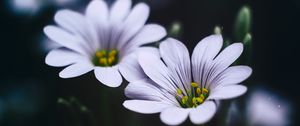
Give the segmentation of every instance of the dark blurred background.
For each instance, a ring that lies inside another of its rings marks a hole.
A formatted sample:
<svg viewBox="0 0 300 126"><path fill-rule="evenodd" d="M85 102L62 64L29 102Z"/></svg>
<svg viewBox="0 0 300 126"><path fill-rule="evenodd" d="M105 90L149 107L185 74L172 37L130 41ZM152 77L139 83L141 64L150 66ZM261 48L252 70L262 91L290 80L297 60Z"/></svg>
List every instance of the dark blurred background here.
<svg viewBox="0 0 300 126"><path fill-rule="evenodd" d="M149 126L158 125L163 125L159 119L158 114L152 115L147 115L137 114L122 107L122 102L126 99L123 95L123 90L127 83L124 83L121 87L114 89L106 87L98 82L95 78L92 72L88 74L75 78L69 79L62 79L57 76L61 68L48 67L43 61L48 51L45 47L45 37L43 33L43 27L48 24L53 24L53 16L58 9L65 8L75 9L77 11L83 11L89 0L76 1L75 3L60 5L49 2L43 5L34 11L25 12L25 10L21 10L16 11L9 0L1 0L0 14L1 16L0 25L2 49L0 51L1 62L0 91L0 126L58 126L68 125L66 122L70 119L68 113L57 104L57 98L69 99L74 97L89 109L96 121L96 125L124 125L132 126L145 125ZM299 35L300 23L300 1L296 0L275 1L271 0L193 0L186 1L179 0L143 0L151 6L151 14L148 22L153 22L161 24L167 28L176 20L181 22L183 26L182 37L179 39L184 42L188 47L191 52L195 45L203 38L213 33L215 25L222 26L223 33L227 37L232 37L233 25L237 12L243 5L247 5L251 8L253 17L251 30L253 38L253 52L251 66L254 71L249 82L245 84L249 87L249 92L242 97L248 97L250 93L258 87L271 92L287 103L279 103L279 107L283 107L287 104L291 114L286 119L290 122L286 125L300 125L300 121L296 117L300 117L298 108L299 102L299 53L300 39ZM190 125L189 120L184 125ZM219 123L211 123L211 125L215 125Z"/></svg>

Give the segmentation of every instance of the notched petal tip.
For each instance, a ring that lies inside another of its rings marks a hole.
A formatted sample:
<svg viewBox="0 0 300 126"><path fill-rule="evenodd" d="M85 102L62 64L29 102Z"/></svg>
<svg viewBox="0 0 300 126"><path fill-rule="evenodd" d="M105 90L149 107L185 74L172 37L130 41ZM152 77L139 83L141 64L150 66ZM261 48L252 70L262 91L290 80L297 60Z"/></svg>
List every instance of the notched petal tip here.
<svg viewBox="0 0 300 126"><path fill-rule="evenodd" d="M206 123L212 119L215 114L217 110L217 108L216 104L212 101L208 101L204 102L201 106L200 104L197 108L192 109L192 111L190 113L190 118L191 122L193 122L195 124L202 124Z"/></svg>
<svg viewBox="0 0 300 126"><path fill-rule="evenodd" d="M59 77L64 78L72 78L80 76L89 72L94 69L93 68L93 66L88 62L82 61L80 62L75 63L71 65L70 65L62 70L59 74Z"/></svg>
<svg viewBox="0 0 300 126"><path fill-rule="evenodd" d="M212 34L214 35L210 35L206 37L203 39L201 40L207 40L217 42L223 42L223 38L222 35L218 34Z"/></svg>
<svg viewBox="0 0 300 126"><path fill-rule="evenodd" d="M64 79L71 78L73 77L70 77L64 74L66 73L62 71L59 73L59 77Z"/></svg>
<svg viewBox="0 0 300 126"><path fill-rule="evenodd" d="M172 107L162 111L160 115L160 119L163 120L161 121L168 125L179 125L183 123L187 118L189 114L191 109L188 109L176 107Z"/></svg>
<svg viewBox="0 0 300 126"><path fill-rule="evenodd" d="M150 7L145 3L143 2L139 2L141 3L137 3L134 7L139 7L137 6L144 8L149 11L150 11Z"/></svg>
<svg viewBox="0 0 300 126"><path fill-rule="evenodd" d="M53 29L57 29L59 27L52 25L48 25L44 27L43 30L44 34L49 37L50 36L52 36L48 34L52 34L53 30ZM50 37L50 39L51 39L51 38Z"/></svg>
<svg viewBox="0 0 300 126"><path fill-rule="evenodd" d="M110 67L98 67L94 68L94 73L98 81L99 81L103 84L109 87L114 87L112 88L119 87L121 85L123 80L121 75L117 69L118 68Z"/></svg>
<svg viewBox="0 0 300 126"><path fill-rule="evenodd" d="M239 42L235 43L234 43L229 46L236 46L236 48L241 50L242 53L243 51L243 47L244 49L243 43Z"/></svg>
<svg viewBox="0 0 300 126"><path fill-rule="evenodd" d="M54 18L55 21L59 19L61 15L62 16L64 13L68 13L72 11L68 9L61 9L63 10L59 10L55 13Z"/></svg>
<svg viewBox="0 0 300 126"><path fill-rule="evenodd" d="M219 39L223 40L223 38L221 34L215 34L208 36L209 37L217 39Z"/></svg>
<svg viewBox="0 0 300 126"><path fill-rule="evenodd" d="M250 77L252 75L253 69L252 68L248 66L244 66L244 68L247 72L248 74L246 78L246 79Z"/></svg>

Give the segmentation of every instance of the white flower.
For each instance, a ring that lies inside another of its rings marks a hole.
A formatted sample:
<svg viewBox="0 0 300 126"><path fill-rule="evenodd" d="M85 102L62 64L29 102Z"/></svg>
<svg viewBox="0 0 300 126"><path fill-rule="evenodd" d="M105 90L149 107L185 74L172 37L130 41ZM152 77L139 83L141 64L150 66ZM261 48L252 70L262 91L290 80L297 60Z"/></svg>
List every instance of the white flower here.
<svg viewBox="0 0 300 126"><path fill-rule="evenodd" d="M144 51L150 51L153 53L157 53L157 49L149 47L140 47L141 45L152 42L158 41L166 35L166 30L158 24L150 24L144 25L149 15L149 7L143 3L139 3L131 9L131 0L117 0L110 9L105 2L101 0L92 0L88 6L84 15L70 10L61 10L56 13L55 18L55 22L60 26L46 26L44 29L45 34L51 39L63 46L63 48L55 49L48 54L46 58L46 63L51 66L59 67L64 66L69 66L59 73L59 77L66 78L76 77L93 70L97 79L104 84L111 87L118 87L122 82L121 72L125 80L131 81L140 79L145 77L145 76L137 61L136 52L143 50Z"/></svg>
<svg viewBox="0 0 300 126"><path fill-rule="evenodd" d="M10 7L11 10L19 14L34 14L38 12L42 7L43 6L43 2L42 2L38 0L9 0L8 3Z"/></svg>
<svg viewBox="0 0 300 126"><path fill-rule="evenodd" d="M258 126L256 125L263 126L286 126L290 125L291 121L290 118L291 106L288 101L283 99L284 98L279 97L274 93L264 89L256 89L250 96L248 100L247 101L246 115L247 119L249 125L253 125Z"/></svg>
<svg viewBox="0 0 300 126"><path fill-rule="evenodd" d="M136 112L148 114L161 112L160 115L161 120L166 124L171 125L178 125L185 121L188 116L194 124L203 124L210 120L216 112L216 105L215 100L228 99L237 97L245 93L247 88L244 86L238 84L249 77L252 72L251 68L247 66L233 66L229 67L241 54L243 50L243 45L240 43L236 43L229 46L219 53L222 47L223 41L221 35L212 35L199 42L192 55L191 60L187 48L182 43L177 40L170 38L160 44L159 49L162 60L158 56L143 52L139 54L138 60L143 70L150 79L145 79L129 83L125 90L126 96L134 100L126 100L123 104L126 108Z"/></svg>

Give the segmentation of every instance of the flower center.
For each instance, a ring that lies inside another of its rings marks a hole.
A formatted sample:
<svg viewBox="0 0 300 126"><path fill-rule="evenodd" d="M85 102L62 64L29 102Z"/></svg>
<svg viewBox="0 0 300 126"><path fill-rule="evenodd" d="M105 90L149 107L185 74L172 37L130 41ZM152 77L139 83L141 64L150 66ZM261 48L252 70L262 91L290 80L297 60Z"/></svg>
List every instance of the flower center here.
<svg viewBox="0 0 300 126"><path fill-rule="evenodd" d="M194 108L203 103L208 96L209 96L209 92L208 89L204 88L201 89L197 83L193 82L191 84L191 90L187 90L186 93L188 94L184 94L180 88L177 89L177 93L176 96L175 96L181 107L186 108L190 108L194 107Z"/></svg>
<svg viewBox="0 0 300 126"><path fill-rule="evenodd" d="M95 66L112 66L117 64L118 62L118 50L114 49L110 49L112 50L100 50L96 52L94 58L93 57L93 62Z"/></svg>

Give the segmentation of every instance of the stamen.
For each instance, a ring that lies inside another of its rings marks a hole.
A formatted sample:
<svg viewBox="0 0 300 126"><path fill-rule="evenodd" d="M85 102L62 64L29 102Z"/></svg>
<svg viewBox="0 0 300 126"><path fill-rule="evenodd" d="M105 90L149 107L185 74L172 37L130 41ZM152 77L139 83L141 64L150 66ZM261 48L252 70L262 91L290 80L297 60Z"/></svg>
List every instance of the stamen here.
<svg viewBox="0 0 300 126"><path fill-rule="evenodd" d="M208 94L209 91L205 88L202 88L202 92L205 94Z"/></svg>
<svg viewBox="0 0 300 126"><path fill-rule="evenodd" d="M197 104L196 97L193 97L192 101L194 106L195 105Z"/></svg>
<svg viewBox="0 0 300 126"><path fill-rule="evenodd" d="M189 97L185 96L183 97L182 98L182 104L186 104L188 100L188 98Z"/></svg>
<svg viewBox="0 0 300 126"><path fill-rule="evenodd" d="M112 65L115 60L115 57L111 57L111 55L108 59L108 64L111 65Z"/></svg>
<svg viewBox="0 0 300 126"><path fill-rule="evenodd" d="M184 95L182 89L178 88L175 96L181 107L185 108L189 108L196 107L204 102L206 98L207 98L209 94L209 90L205 88L200 88L198 84L194 82L192 82L191 85L191 89L189 90L184 90L188 93Z"/></svg>
<svg viewBox="0 0 300 126"><path fill-rule="evenodd" d="M100 50L95 53L95 57L94 57L93 61L96 66L112 66L116 64L117 64L118 60L118 51L115 49L111 49L113 50Z"/></svg>
<svg viewBox="0 0 300 126"><path fill-rule="evenodd" d="M198 84L194 82L192 82L191 85L193 87L198 87Z"/></svg>
<svg viewBox="0 0 300 126"><path fill-rule="evenodd" d="M100 58L99 60L99 64L103 66L107 66L107 59L105 58Z"/></svg>
<svg viewBox="0 0 300 126"><path fill-rule="evenodd" d="M109 57L112 57L113 55L113 57L117 55L118 52L116 52L118 51L114 49L109 52Z"/></svg>
<svg viewBox="0 0 300 126"><path fill-rule="evenodd" d="M106 51L104 50L100 50L102 51L97 51L96 54L97 57L100 58L106 56Z"/></svg>
<svg viewBox="0 0 300 126"><path fill-rule="evenodd" d="M177 91L177 95L182 95L182 90L178 88Z"/></svg>
<svg viewBox="0 0 300 126"><path fill-rule="evenodd" d="M198 87L196 90L197 94L200 95L201 93L201 89Z"/></svg>
<svg viewBox="0 0 300 126"><path fill-rule="evenodd" d="M202 93L199 97L202 99L205 99L204 93L203 95Z"/></svg>
<svg viewBox="0 0 300 126"><path fill-rule="evenodd" d="M197 96L196 101L201 104L202 102L203 104L204 99L202 99L198 97Z"/></svg>

